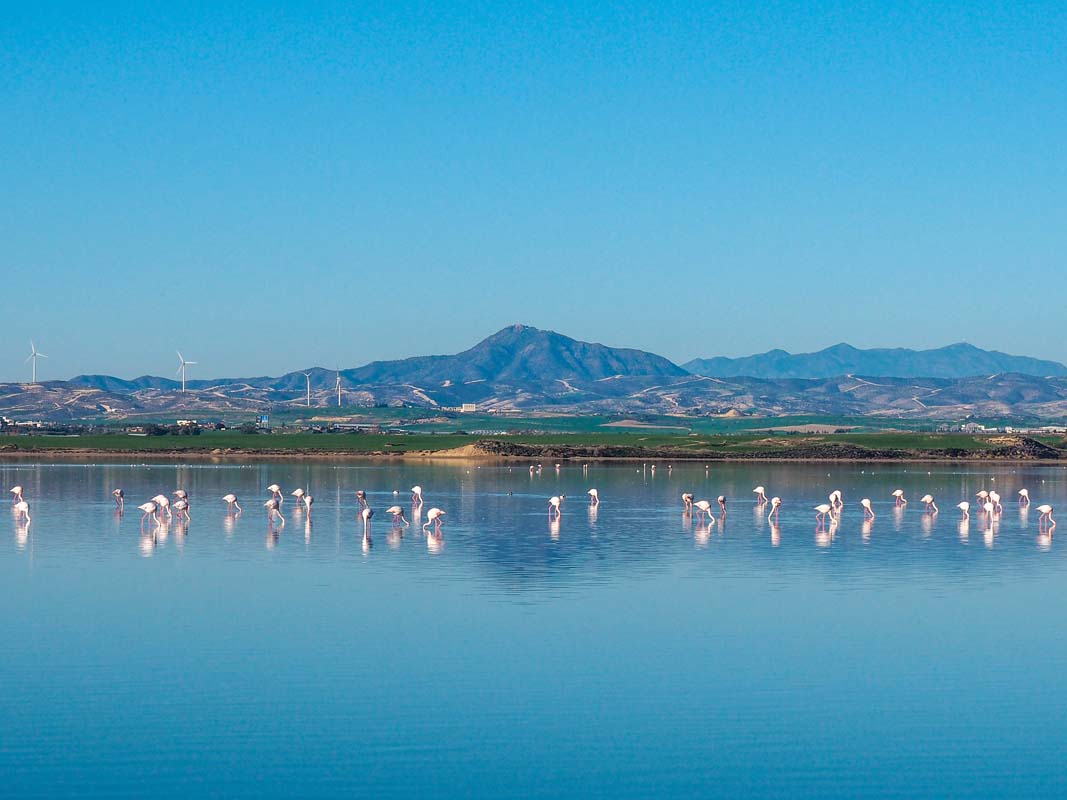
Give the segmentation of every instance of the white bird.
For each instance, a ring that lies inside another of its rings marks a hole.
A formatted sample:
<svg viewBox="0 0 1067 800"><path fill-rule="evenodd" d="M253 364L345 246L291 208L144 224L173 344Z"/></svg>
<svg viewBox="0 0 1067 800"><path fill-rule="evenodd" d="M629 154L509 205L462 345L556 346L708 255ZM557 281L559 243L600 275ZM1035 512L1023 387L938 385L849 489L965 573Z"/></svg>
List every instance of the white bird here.
<svg viewBox="0 0 1067 800"><path fill-rule="evenodd" d="M939 511L932 495L926 494L921 498L921 502L926 506L927 511L930 511L935 514Z"/></svg>
<svg viewBox="0 0 1067 800"><path fill-rule="evenodd" d="M776 496L771 498L770 502L771 506L771 510L768 515L768 519L772 516L777 517L779 512L779 508L782 502L780 498Z"/></svg>
<svg viewBox="0 0 1067 800"><path fill-rule="evenodd" d="M694 502L694 507L707 516L708 520L710 521L712 517L711 510L711 505L709 501L703 500Z"/></svg>
<svg viewBox="0 0 1067 800"><path fill-rule="evenodd" d="M874 519L875 515L869 498L863 498L860 503L864 510L864 514L865 518Z"/></svg>
<svg viewBox="0 0 1067 800"><path fill-rule="evenodd" d="M172 513L170 509L170 500L165 495L159 494L152 498L152 501L156 503L159 508L160 512L165 512L168 518L172 517Z"/></svg>
<svg viewBox="0 0 1067 800"><path fill-rule="evenodd" d="M985 490L982 490L976 493L976 497L984 503L989 497L989 492Z"/></svg>
<svg viewBox="0 0 1067 800"><path fill-rule="evenodd" d="M969 518L969 513L970 503L967 501L963 501L957 504L957 508L961 510L963 518Z"/></svg>
<svg viewBox="0 0 1067 800"><path fill-rule="evenodd" d="M1042 504L1036 508L1041 515L1039 518L1039 526L1043 523L1049 531L1056 526L1056 521L1052 518L1053 506L1046 504Z"/></svg>
<svg viewBox="0 0 1067 800"><path fill-rule="evenodd" d="M273 496L278 502L279 509L282 504L284 499L282 493L280 486L276 484L272 484L265 488L267 491L271 492Z"/></svg>
<svg viewBox="0 0 1067 800"><path fill-rule="evenodd" d="M359 515L363 522L365 530L366 531L375 512L369 506L360 510Z"/></svg>
<svg viewBox="0 0 1067 800"><path fill-rule="evenodd" d="M691 512L693 507L693 494L689 493L682 493L681 498L683 502L683 507L685 512Z"/></svg>
<svg viewBox="0 0 1067 800"><path fill-rule="evenodd" d="M362 509L369 507L369 504L364 490L357 490L356 495L358 506Z"/></svg>
<svg viewBox="0 0 1067 800"><path fill-rule="evenodd" d="M829 496L830 504L838 507L843 507L842 491L838 490L833 490Z"/></svg>
<svg viewBox="0 0 1067 800"><path fill-rule="evenodd" d="M762 504L767 501L767 497L765 493L765 488L761 485L756 487L752 490L757 496L756 500L758 504Z"/></svg>
<svg viewBox="0 0 1067 800"><path fill-rule="evenodd" d="M12 495L12 500L13 504L19 502L23 500L23 487L20 485L16 485L9 490Z"/></svg>
<svg viewBox="0 0 1067 800"><path fill-rule="evenodd" d="M291 492L291 496L296 497L298 502L304 497L305 493L304 489L298 488Z"/></svg>
<svg viewBox="0 0 1067 800"><path fill-rule="evenodd" d="M588 490L587 494L589 495L591 505L599 505L599 496L597 488L593 488Z"/></svg>
<svg viewBox="0 0 1067 800"><path fill-rule="evenodd" d="M896 498L896 505L906 505L907 501L904 496L904 491L901 489L897 489L892 492L892 496Z"/></svg>
<svg viewBox="0 0 1067 800"><path fill-rule="evenodd" d="M439 530L441 526L441 519L445 514L445 512L438 508L434 507L427 512L427 518L422 527L425 530L432 522L434 525L436 530Z"/></svg>
<svg viewBox="0 0 1067 800"><path fill-rule="evenodd" d="M184 514L187 521L192 520L189 511L189 502L185 499L178 499L173 505L174 510L178 513L179 521Z"/></svg>
<svg viewBox="0 0 1067 800"><path fill-rule="evenodd" d="M1024 505L1028 505L1030 501L1028 489L1024 488L1019 490L1018 489L1019 502Z"/></svg>
<svg viewBox="0 0 1067 800"><path fill-rule="evenodd" d="M723 514L725 514L727 509L726 508L726 499L724 495L719 495L717 498L717 502Z"/></svg>
<svg viewBox="0 0 1067 800"><path fill-rule="evenodd" d="M29 512L29 506L26 500L21 499L13 506L16 513L16 520L24 518L27 523L30 522L31 518Z"/></svg>
<svg viewBox="0 0 1067 800"><path fill-rule="evenodd" d="M278 497L274 496L264 503L264 507L268 510L268 521L272 523L275 517L281 520L282 524L285 525L285 520L281 513L280 508L281 504Z"/></svg>
<svg viewBox="0 0 1067 800"><path fill-rule="evenodd" d="M160 521L157 515L158 507L156 503L152 501L149 501L138 506L138 510L142 510L143 514L141 522L142 522L142 526L144 522L150 515L158 524Z"/></svg>
<svg viewBox="0 0 1067 800"><path fill-rule="evenodd" d="M238 497L234 494L230 493L223 496L222 499L228 503L228 511L231 511L235 506L239 514L242 510L238 502Z"/></svg>
<svg viewBox="0 0 1067 800"><path fill-rule="evenodd" d="M993 504L997 512L1000 513L1003 508L1001 504L1001 498L998 492L994 491L989 491L989 499Z"/></svg>
<svg viewBox="0 0 1067 800"><path fill-rule="evenodd" d="M311 516L313 501L314 503L313 497L309 494L305 493L302 498L302 501L307 511L309 522Z"/></svg>
<svg viewBox="0 0 1067 800"><path fill-rule="evenodd" d="M411 488L412 498L412 503L418 505L422 505L423 501L422 494L423 491L421 486L417 485Z"/></svg>
<svg viewBox="0 0 1067 800"><path fill-rule="evenodd" d="M825 521L827 515L831 515L831 520L833 508L830 504L820 504L814 507L817 512L816 519L821 522Z"/></svg>
<svg viewBox="0 0 1067 800"><path fill-rule="evenodd" d="M185 489L177 489L172 493L175 497L179 499L188 500L188 495Z"/></svg>
<svg viewBox="0 0 1067 800"><path fill-rule="evenodd" d="M116 505L116 508L121 511L124 510L124 492L121 488L117 488L112 491L112 495Z"/></svg>
<svg viewBox="0 0 1067 800"><path fill-rule="evenodd" d="M990 518L990 522L992 522L992 518L994 514L995 508L992 502L987 500L983 505L983 509Z"/></svg>
<svg viewBox="0 0 1067 800"><path fill-rule="evenodd" d="M399 526L402 522L404 527L406 527L410 524L406 520L403 509L398 505L394 505L387 509L386 513L393 515L393 526Z"/></svg>
<svg viewBox="0 0 1067 800"><path fill-rule="evenodd" d="M562 497L558 496L554 496L549 499L549 514L551 515L554 510L557 518L561 516L561 509Z"/></svg>

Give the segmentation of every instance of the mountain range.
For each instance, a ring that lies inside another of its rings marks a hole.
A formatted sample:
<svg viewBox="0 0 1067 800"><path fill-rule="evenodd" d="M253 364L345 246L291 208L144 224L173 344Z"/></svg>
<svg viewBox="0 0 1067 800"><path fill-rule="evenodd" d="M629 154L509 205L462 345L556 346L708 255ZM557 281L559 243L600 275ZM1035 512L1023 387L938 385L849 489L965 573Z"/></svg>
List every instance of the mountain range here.
<svg viewBox="0 0 1067 800"><path fill-rule="evenodd" d="M780 350L740 359L699 359L681 366L653 353L579 341L561 334L524 325L510 325L462 353L381 361L342 371L313 368L272 376L189 381L184 395L177 380L148 376L127 380L104 375L88 375L36 385L0 384L0 414L58 419L169 415L229 416L262 410L266 405L302 406L306 401L306 373L310 373L312 404L320 408L336 404L336 380L340 376L345 405L448 407L475 402L481 410L571 413L639 413L693 415L730 413L856 415L943 418L971 415L1058 418L1067 415L1067 367L1059 363L987 351L965 344L924 351L897 349L862 350L841 344L816 353L792 355Z"/></svg>
<svg viewBox="0 0 1067 800"><path fill-rule="evenodd" d="M841 343L813 353L792 354L776 349L761 354L738 358L718 357L692 360L682 366L689 372L710 377L801 378L828 378L843 375L856 375L910 378L921 377L944 378L962 378L1010 372L1041 377L1067 377L1067 366L1061 363L985 350L966 343L958 343L936 349L918 350L899 348L860 349Z"/></svg>

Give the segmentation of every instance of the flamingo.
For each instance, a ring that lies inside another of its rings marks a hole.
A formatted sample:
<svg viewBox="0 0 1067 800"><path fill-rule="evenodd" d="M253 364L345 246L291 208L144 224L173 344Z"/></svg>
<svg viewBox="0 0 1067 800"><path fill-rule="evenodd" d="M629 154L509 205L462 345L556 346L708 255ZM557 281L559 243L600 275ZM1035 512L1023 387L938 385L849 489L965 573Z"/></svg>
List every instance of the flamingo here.
<svg viewBox="0 0 1067 800"><path fill-rule="evenodd" d="M120 511L124 511L124 492L121 488L117 488L112 491L112 495L116 505L116 508Z"/></svg>
<svg viewBox="0 0 1067 800"><path fill-rule="evenodd" d="M268 511L268 522L272 524L275 517L279 518L284 526L285 520L281 513L280 508L281 503L277 496L273 496L263 505Z"/></svg>
<svg viewBox="0 0 1067 800"><path fill-rule="evenodd" d="M237 495L230 493L222 497L223 500L228 503L228 512L231 512L235 506L237 510L237 513L241 513L242 509L238 502Z"/></svg>
<svg viewBox="0 0 1067 800"><path fill-rule="evenodd" d="M926 510L935 514L940 513L932 495L927 494L922 497L920 502L924 503Z"/></svg>
<svg viewBox="0 0 1067 800"><path fill-rule="evenodd" d="M370 506L367 500L365 490L357 490L356 495L358 505L360 509L364 509Z"/></svg>
<svg viewBox="0 0 1067 800"><path fill-rule="evenodd" d="M813 508L817 511L816 520L821 523L825 522L827 515L830 515L832 521L832 515L833 507L828 504L819 504Z"/></svg>
<svg viewBox="0 0 1067 800"><path fill-rule="evenodd" d="M184 515L187 521L191 521L191 517L189 511L189 501L183 498L176 501L173 505L174 510L177 512L179 519Z"/></svg>
<svg viewBox="0 0 1067 800"><path fill-rule="evenodd" d="M17 503L14 504L14 509L16 513L16 521L23 517L28 524L31 519L29 512L29 504L24 499L20 499Z"/></svg>
<svg viewBox="0 0 1067 800"><path fill-rule="evenodd" d="M188 500L188 493L183 489L177 489L172 493L176 498L184 500Z"/></svg>
<svg viewBox="0 0 1067 800"><path fill-rule="evenodd" d="M767 502L767 497L765 493L765 488L761 485L755 487L752 491L757 494L757 504L761 505Z"/></svg>
<svg viewBox="0 0 1067 800"><path fill-rule="evenodd" d="M864 510L864 515L865 519L874 519L875 517L870 499L868 498L863 498L860 503Z"/></svg>
<svg viewBox="0 0 1067 800"><path fill-rule="evenodd" d="M422 491L423 493L422 487L418 485L411 487L412 499L412 503L420 506L423 504Z"/></svg>
<svg viewBox="0 0 1067 800"><path fill-rule="evenodd" d="M779 508L782 502L780 497L775 496L770 499L771 509L768 518L773 517L778 518Z"/></svg>
<svg viewBox="0 0 1067 800"><path fill-rule="evenodd" d="M359 515L364 524L365 534L368 529L372 518L375 512L369 506L360 510Z"/></svg>
<svg viewBox="0 0 1067 800"><path fill-rule="evenodd" d="M1003 509L1001 502L1001 498L998 492L994 491L989 491L989 499L993 504L997 512L1000 513Z"/></svg>
<svg viewBox="0 0 1067 800"><path fill-rule="evenodd" d="M712 516L710 509L712 504L705 500L701 500L694 503L695 508L699 510L702 514L706 515L709 521L711 520Z"/></svg>
<svg viewBox="0 0 1067 800"><path fill-rule="evenodd" d="M404 527L408 527L409 524L406 519L402 507L395 505L387 509L387 513L391 514L393 518L393 522L392 523L394 527L399 527L402 522Z"/></svg>
<svg viewBox="0 0 1067 800"><path fill-rule="evenodd" d="M907 504L907 500L904 496L904 491L901 489L897 489L892 492L892 496L896 498L896 503L899 507Z"/></svg>
<svg viewBox="0 0 1067 800"><path fill-rule="evenodd" d="M170 500L165 495L159 494L152 498L152 501L156 503L159 508L160 512L165 512L168 518L172 518L172 513L170 509Z"/></svg>
<svg viewBox="0 0 1067 800"><path fill-rule="evenodd" d="M992 502L987 500L982 507L985 513L989 516L991 525L992 524L995 508Z"/></svg>
<svg viewBox="0 0 1067 800"><path fill-rule="evenodd" d="M1056 522L1052 516L1053 508L1051 505L1043 504L1037 507L1037 509L1041 515L1039 518L1039 527L1043 522L1046 530L1050 531L1056 526Z"/></svg>
<svg viewBox="0 0 1067 800"><path fill-rule="evenodd" d="M138 506L138 510L142 510L143 514L141 522L143 527L145 521L150 515L159 525L160 521L157 515L158 507L156 503L152 501L149 501Z"/></svg>
<svg viewBox="0 0 1067 800"><path fill-rule="evenodd" d="M693 494L689 493L682 493L681 497L683 504L684 511L691 514L693 507Z"/></svg>
<svg viewBox="0 0 1067 800"><path fill-rule="evenodd" d="M989 498L989 492L985 490L982 490L976 493L976 497L983 503Z"/></svg>
<svg viewBox="0 0 1067 800"><path fill-rule="evenodd" d="M553 511L554 511L557 519L561 516L561 509L562 497L558 496L554 496L549 499L549 513L551 517Z"/></svg>
<svg viewBox="0 0 1067 800"><path fill-rule="evenodd" d="M1030 501L1028 489L1025 488L1018 490L1019 500L1020 504L1025 505L1029 505Z"/></svg>
<svg viewBox="0 0 1067 800"><path fill-rule="evenodd" d="M424 531L432 522L434 524L435 530L439 531L441 526L441 519L445 514L445 512L438 508L434 507L427 512L427 518L422 527Z"/></svg>
<svg viewBox="0 0 1067 800"><path fill-rule="evenodd" d="M726 500L725 496L721 495L717 497L717 502L721 510L724 515L726 514Z"/></svg>
<svg viewBox="0 0 1067 800"><path fill-rule="evenodd" d="M598 506L600 501L598 491L596 488L588 489L587 495L588 494L590 498L590 504L593 506Z"/></svg>
<svg viewBox="0 0 1067 800"><path fill-rule="evenodd" d="M279 510L283 502L282 490L278 484L271 484L265 489L273 494L273 499L277 499Z"/></svg>
<svg viewBox="0 0 1067 800"><path fill-rule="evenodd" d="M295 497L298 504L301 502L306 493L304 489L298 488L291 492L291 496Z"/></svg>
<svg viewBox="0 0 1067 800"><path fill-rule="evenodd" d="M838 490L833 490L828 498L831 504L837 508L843 507L842 491Z"/></svg>
<svg viewBox="0 0 1067 800"><path fill-rule="evenodd" d="M961 510L963 519L969 519L969 513L970 503L967 501L963 501L957 504L957 508Z"/></svg>
<svg viewBox="0 0 1067 800"><path fill-rule="evenodd" d="M20 485L16 485L9 490L12 495L12 503L15 504L23 500L23 487Z"/></svg>
<svg viewBox="0 0 1067 800"><path fill-rule="evenodd" d="M302 501L306 509L308 517L308 521L310 522L311 515L313 502L314 502L313 497L309 494L305 493L302 498Z"/></svg>

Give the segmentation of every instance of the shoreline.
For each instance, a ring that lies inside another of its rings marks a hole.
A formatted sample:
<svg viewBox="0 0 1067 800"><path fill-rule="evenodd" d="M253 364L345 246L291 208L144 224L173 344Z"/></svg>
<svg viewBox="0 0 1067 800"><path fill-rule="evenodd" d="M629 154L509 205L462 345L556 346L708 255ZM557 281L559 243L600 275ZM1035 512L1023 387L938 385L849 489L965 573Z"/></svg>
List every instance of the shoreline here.
<svg viewBox="0 0 1067 800"><path fill-rule="evenodd" d="M263 461L358 461L383 462L412 461L474 461L512 463L543 459L571 462L622 463L660 462L729 464L753 462L789 463L926 463L1060 465L1067 464L1067 455L1030 454L990 451L986 453L910 451L858 453L818 452L790 455L779 452L734 454L704 453L682 453L677 451L652 449L640 452L620 453L570 452L557 446L521 446L522 452L493 452L469 445L451 450L371 451L270 450L230 448L223 450L113 450L82 448L63 448L0 450L0 461L29 461L52 462L65 461L152 462L217 462L258 460Z"/></svg>

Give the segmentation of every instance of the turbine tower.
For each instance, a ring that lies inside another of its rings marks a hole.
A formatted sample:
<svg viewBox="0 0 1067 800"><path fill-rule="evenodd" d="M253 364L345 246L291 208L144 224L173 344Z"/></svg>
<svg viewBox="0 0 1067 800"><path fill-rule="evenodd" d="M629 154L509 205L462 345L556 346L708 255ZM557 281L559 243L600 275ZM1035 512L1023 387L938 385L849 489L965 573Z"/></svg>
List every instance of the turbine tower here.
<svg viewBox="0 0 1067 800"><path fill-rule="evenodd" d="M340 374L338 368L336 375L336 379L337 405L340 409L341 405L341 381Z"/></svg>
<svg viewBox="0 0 1067 800"><path fill-rule="evenodd" d="M36 371L38 358L48 358L48 356L37 351L33 341L30 341L31 347L31 354L26 360L26 362L32 362L32 378L31 385L37 385Z"/></svg>
<svg viewBox="0 0 1067 800"><path fill-rule="evenodd" d="M194 365L198 363L194 361L188 361L184 359L180 351L176 351L179 359L179 367L176 373L181 373L182 386L181 391L184 394L186 390L186 367L189 365Z"/></svg>
<svg viewBox="0 0 1067 800"><path fill-rule="evenodd" d="M305 376L307 383L307 407L311 407L311 382L310 384L311 373L301 373Z"/></svg>

